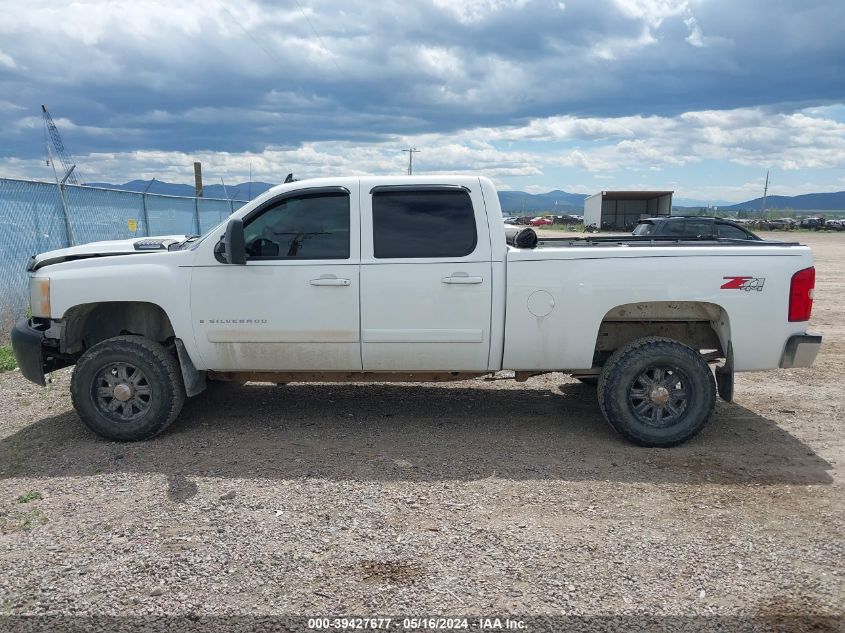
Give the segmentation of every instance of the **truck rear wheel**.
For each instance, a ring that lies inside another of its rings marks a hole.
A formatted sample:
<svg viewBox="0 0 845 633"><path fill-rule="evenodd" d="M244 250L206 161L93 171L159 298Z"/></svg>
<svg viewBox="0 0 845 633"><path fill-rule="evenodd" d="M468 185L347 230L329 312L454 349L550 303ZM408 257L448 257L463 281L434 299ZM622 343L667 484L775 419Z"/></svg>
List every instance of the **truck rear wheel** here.
<svg viewBox="0 0 845 633"><path fill-rule="evenodd" d="M114 441L135 441L148 439L162 432L174 421L184 404L185 392L177 359L158 343L140 336L119 336L98 343L85 352L76 364L71 381L71 394L74 407L85 424L98 435Z"/></svg>
<svg viewBox="0 0 845 633"><path fill-rule="evenodd" d="M600 376L597 390L600 407L604 416L613 428L629 441L647 447L671 447L682 443L696 435L710 418L715 405L716 387L713 374L699 352L674 340L660 337L649 337L634 341L616 351L606 363Z"/></svg>

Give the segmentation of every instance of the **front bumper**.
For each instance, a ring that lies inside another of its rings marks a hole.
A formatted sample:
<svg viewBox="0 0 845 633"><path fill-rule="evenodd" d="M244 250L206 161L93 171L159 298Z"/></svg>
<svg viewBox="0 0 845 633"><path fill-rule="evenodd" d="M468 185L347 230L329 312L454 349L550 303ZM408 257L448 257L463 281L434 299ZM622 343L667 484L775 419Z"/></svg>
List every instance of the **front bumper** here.
<svg viewBox="0 0 845 633"><path fill-rule="evenodd" d="M11 333L12 347L21 373L24 377L38 385L45 386L44 368L45 362L43 347L44 332L32 326L28 320L22 319L16 323Z"/></svg>
<svg viewBox="0 0 845 633"><path fill-rule="evenodd" d="M780 364L780 368L810 367L813 363L821 346L822 336L815 334L801 334L791 336L786 343Z"/></svg>

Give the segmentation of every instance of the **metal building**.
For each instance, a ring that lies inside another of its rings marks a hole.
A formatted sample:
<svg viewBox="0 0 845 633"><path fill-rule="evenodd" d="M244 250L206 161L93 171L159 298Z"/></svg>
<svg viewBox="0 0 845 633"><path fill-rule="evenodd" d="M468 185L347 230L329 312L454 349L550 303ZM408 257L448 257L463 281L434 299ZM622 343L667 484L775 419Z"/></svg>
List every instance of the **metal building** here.
<svg viewBox="0 0 845 633"><path fill-rule="evenodd" d="M584 206L584 227L594 226L601 230L618 231L631 231L636 225L638 220L645 217L666 216L671 215L673 191L602 191L585 199Z"/></svg>

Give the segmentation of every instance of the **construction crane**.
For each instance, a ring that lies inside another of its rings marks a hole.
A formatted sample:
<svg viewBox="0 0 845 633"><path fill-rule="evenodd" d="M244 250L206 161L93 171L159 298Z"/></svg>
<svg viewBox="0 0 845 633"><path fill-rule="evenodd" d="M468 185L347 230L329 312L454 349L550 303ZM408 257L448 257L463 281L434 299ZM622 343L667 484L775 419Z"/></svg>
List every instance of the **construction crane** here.
<svg viewBox="0 0 845 633"><path fill-rule="evenodd" d="M47 162L52 165L57 181L61 180L62 183L79 184L77 176L75 161L66 148L59 132L50 114L47 109L46 105L42 105L42 116L45 128L45 142L47 154ZM56 170L54 151L61 164L62 168L61 179ZM47 143L46 136L48 136L53 149L51 152L50 144Z"/></svg>

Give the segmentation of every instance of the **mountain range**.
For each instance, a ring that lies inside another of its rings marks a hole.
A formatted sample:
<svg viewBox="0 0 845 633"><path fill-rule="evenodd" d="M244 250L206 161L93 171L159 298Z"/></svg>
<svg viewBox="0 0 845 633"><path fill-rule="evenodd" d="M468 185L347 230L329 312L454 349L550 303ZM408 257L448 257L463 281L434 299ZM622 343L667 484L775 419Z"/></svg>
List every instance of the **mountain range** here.
<svg viewBox="0 0 845 633"><path fill-rule="evenodd" d="M827 193L813 193L794 196L768 196L766 200L766 209L771 210L822 211L845 210L845 191ZM739 211L760 211L763 207L763 198L756 199L720 208L720 210Z"/></svg>
<svg viewBox="0 0 845 633"><path fill-rule="evenodd" d="M151 182L147 180L133 180L122 184L115 184L100 182L85 183L89 186L137 192L144 192L167 195L193 197L195 193L194 185L171 183L155 180ZM252 182L224 186L219 184L205 185L203 189L204 197L211 198L231 199L244 201L254 198L277 184L262 182Z"/></svg>
<svg viewBox="0 0 845 633"><path fill-rule="evenodd" d="M586 194L572 193L560 190L551 191L547 193L535 194L519 191L503 190L498 193L503 214L533 214L543 212L582 213ZM830 193L814 193L795 196L769 196L766 201L766 210L815 211L845 211L845 191ZM123 184L115 184L99 182L85 183L91 186L130 191L180 196L194 196L195 191L192 185L143 180L134 180ZM243 201L254 198L276 185L264 182L252 182L229 185L204 185L204 196L210 198L229 198ZM716 205L720 211L728 212L747 211L758 211L762 209L762 197L736 204L722 201L706 201L675 197L674 206L684 209L691 209Z"/></svg>

